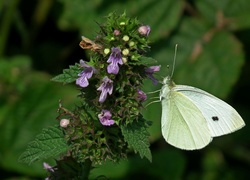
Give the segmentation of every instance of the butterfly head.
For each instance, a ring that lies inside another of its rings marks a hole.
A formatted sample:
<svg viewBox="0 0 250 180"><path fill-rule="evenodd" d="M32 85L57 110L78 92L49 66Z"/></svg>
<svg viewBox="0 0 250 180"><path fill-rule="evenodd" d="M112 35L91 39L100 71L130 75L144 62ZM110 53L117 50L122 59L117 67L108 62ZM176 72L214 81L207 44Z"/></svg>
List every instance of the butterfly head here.
<svg viewBox="0 0 250 180"><path fill-rule="evenodd" d="M172 87L175 85L173 81L172 80L171 76L168 76L164 78L162 83L164 84L162 85L166 85Z"/></svg>
<svg viewBox="0 0 250 180"><path fill-rule="evenodd" d="M171 81L171 77L169 76L165 77L163 80L163 84L166 85L164 84L169 84Z"/></svg>

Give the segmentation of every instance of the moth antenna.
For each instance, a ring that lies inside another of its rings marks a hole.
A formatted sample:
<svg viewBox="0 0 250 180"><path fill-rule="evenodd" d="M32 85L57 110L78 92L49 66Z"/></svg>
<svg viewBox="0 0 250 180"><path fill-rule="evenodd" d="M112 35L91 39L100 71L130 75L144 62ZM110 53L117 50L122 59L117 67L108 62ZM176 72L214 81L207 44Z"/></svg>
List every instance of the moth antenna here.
<svg viewBox="0 0 250 180"><path fill-rule="evenodd" d="M176 59L177 51L178 44L175 45L175 50L173 62L172 72L170 77L172 78L174 72Z"/></svg>

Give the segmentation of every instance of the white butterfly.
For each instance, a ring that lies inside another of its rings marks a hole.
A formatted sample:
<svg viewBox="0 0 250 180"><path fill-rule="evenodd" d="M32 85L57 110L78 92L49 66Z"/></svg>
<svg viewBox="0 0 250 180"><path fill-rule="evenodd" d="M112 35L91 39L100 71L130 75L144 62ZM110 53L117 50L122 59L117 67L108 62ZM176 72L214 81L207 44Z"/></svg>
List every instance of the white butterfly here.
<svg viewBox="0 0 250 180"><path fill-rule="evenodd" d="M160 98L162 105L162 113L161 124L162 134L165 140L170 144L178 148L188 150L194 150L203 148L211 142L213 137L215 137L231 133L243 127L245 124L243 120L236 110L228 104L220 99L200 89L194 87L183 85L175 85L171 79L172 75L163 79L163 86L160 93Z"/></svg>

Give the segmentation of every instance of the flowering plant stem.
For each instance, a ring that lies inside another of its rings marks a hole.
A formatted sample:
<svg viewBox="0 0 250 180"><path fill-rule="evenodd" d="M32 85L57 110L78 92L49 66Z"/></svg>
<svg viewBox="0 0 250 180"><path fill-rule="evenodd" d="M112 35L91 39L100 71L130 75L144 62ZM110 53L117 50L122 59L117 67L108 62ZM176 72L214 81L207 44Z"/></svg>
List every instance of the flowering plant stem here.
<svg viewBox="0 0 250 180"><path fill-rule="evenodd" d="M44 132L50 132L49 136L45 134L38 136L35 143L31 143L26 152L21 155L20 159L25 162L31 162L42 157L47 159L50 153L45 154L46 151L55 153L55 149L61 154L56 166L50 167L47 163L45 169L49 170L50 175L47 179L58 179L62 178L70 179L79 178L87 180L91 169L97 165L109 161L117 162L122 159L126 158L131 148L143 158L146 157L150 162L152 159L149 140L148 126L152 125L150 121L144 119L140 111L143 107L143 102L147 100L147 95L141 90L142 88L144 79L151 79L155 86L158 82L152 74L160 70L160 66L148 66L156 62L154 59L145 56L150 47L148 37L151 30L149 26L141 24L137 19L128 18L125 13L121 15L111 13L107 18L107 22L101 25L99 25L101 29L93 41L83 36L79 46L86 50L91 50L89 56L90 60L81 60L67 69L63 70L63 73L53 78L53 81L60 82L65 84L74 82L79 90L80 103L76 104L74 110L69 110L59 103L58 117L57 118L60 122L58 129L52 128Z"/></svg>
<svg viewBox="0 0 250 180"><path fill-rule="evenodd" d="M90 159L86 159L83 166L82 174L81 178L84 180L88 180L89 179L89 175L92 168L92 163Z"/></svg>

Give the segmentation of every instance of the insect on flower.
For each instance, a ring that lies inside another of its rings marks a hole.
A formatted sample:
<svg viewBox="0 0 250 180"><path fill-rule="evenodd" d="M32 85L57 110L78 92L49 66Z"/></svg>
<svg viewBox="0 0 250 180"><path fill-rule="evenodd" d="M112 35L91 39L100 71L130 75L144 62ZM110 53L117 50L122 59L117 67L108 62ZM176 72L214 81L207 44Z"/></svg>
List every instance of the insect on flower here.
<svg viewBox="0 0 250 180"><path fill-rule="evenodd" d="M82 40L79 45L81 45L79 46L83 49L89 49L93 51L97 51L102 49L102 46L85 37L83 36L82 35Z"/></svg>

